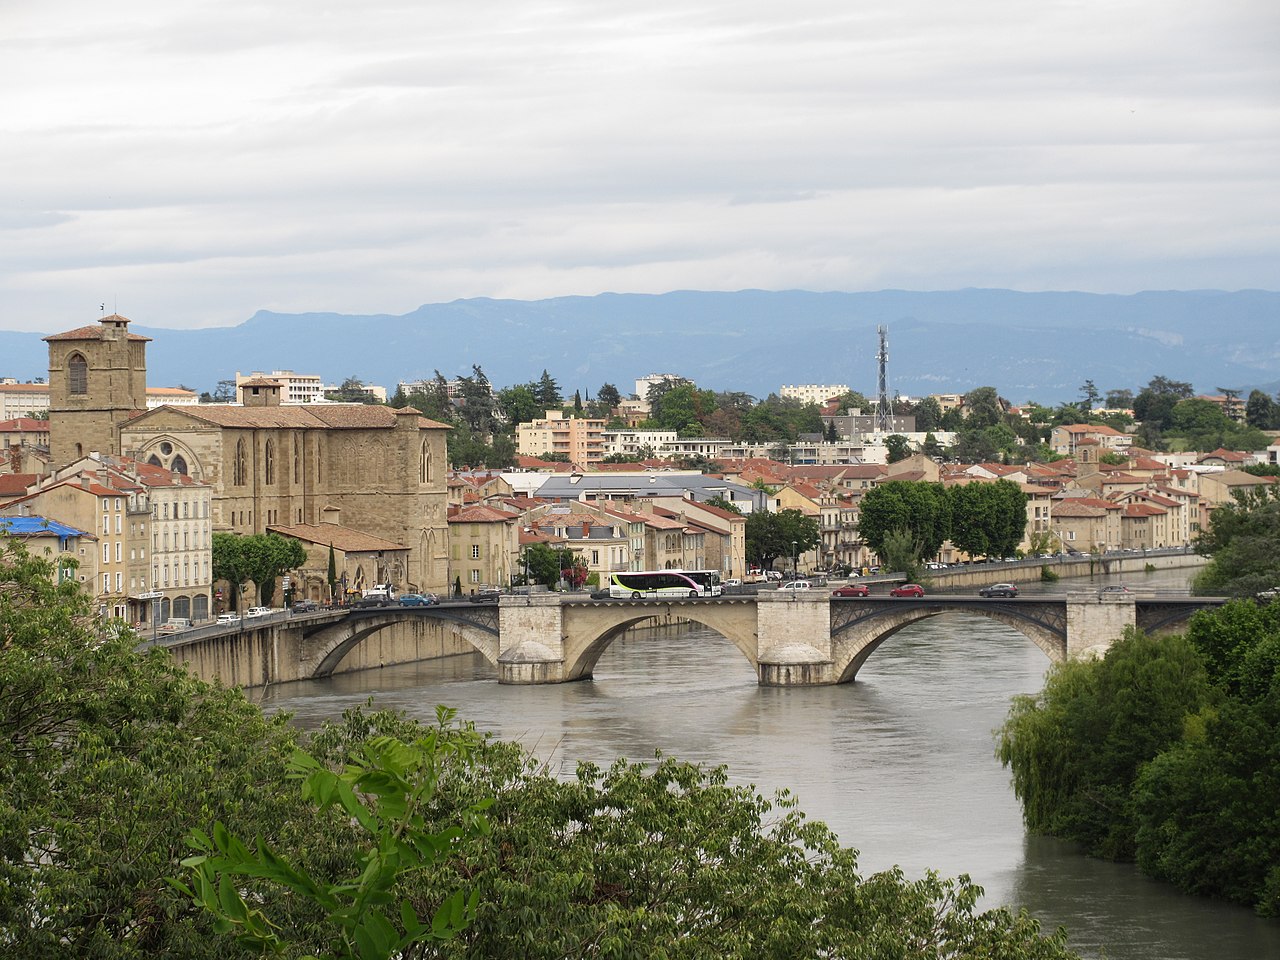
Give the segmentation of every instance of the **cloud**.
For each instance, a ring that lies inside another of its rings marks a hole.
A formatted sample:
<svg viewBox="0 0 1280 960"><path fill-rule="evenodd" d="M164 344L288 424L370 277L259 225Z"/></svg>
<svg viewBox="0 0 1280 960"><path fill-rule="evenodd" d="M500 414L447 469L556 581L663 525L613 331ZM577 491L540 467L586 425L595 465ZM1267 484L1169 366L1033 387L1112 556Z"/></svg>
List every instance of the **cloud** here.
<svg viewBox="0 0 1280 960"><path fill-rule="evenodd" d="M1262 0L1207 6L1190 0L1026 4L991 0L962 5L920 0L864 9L834 0L790 4L693 0L667 11L614 2L424 7L401 0L258 3L53 0L18 14L0 44L6 147L0 167L11 201L0 212L0 287L10 308L0 326L50 331L85 322L85 307L119 296L122 312L147 325L235 324L259 309L404 312L423 302L470 296L540 297L617 290L1004 286L1128 292L1151 287L1276 288L1280 283L1280 58L1275 58L1277 17Z"/></svg>

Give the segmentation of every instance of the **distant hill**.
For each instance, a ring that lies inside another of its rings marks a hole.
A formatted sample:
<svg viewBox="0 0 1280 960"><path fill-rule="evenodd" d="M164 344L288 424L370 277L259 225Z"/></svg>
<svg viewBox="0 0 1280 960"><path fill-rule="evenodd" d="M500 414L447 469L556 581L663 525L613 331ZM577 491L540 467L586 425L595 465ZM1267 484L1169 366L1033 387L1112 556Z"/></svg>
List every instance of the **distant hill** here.
<svg viewBox="0 0 1280 960"><path fill-rule="evenodd" d="M262 311L236 327L184 330L147 328L144 317L133 317L132 330L154 338L147 351L150 383L207 390L237 371L285 369L318 374L335 383L350 375L394 389L398 380L466 374L478 363L497 387L538 378L545 367L570 397L576 388L591 396L606 381L628 394L636 377L657 371L692 377L702 387L766 395L785 383L845 383L870 395L876 391L877 325L889 328L889 390L907 395L961 391L989 384L1015 403L1031 398L1047 403L1078 398L1080 384L1091 378L1099 389L1139 388L1156 375L1192 382L1198 392L1259 387L1273 394L1280 383L1280 292L1173 291L1120 295L970 289L941 292L812 293L800 291L676 292L660 295L612 294L531 301L475 299L425 305L406 315L279 314ZM27 378L44 375L48 356L40 334L0 332L0 375ZM66 328L87 322L77 317Z"/></svg>

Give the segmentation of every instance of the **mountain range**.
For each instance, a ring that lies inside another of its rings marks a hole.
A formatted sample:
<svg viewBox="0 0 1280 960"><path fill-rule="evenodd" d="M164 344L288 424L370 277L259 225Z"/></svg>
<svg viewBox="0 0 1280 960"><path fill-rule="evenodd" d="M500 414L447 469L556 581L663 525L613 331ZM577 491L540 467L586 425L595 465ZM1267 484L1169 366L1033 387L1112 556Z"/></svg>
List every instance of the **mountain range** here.
<svg viewBox="0 0 1280 960"><path fill-rule="evenodd" d="M334 383L351 376L394 390L397 381L469 374L477 363L496 387L535 380L547 369L569 397L578 388L586 398L608 381L627 396L636 378L654 372L684 375L706 389L745 391L760 398L790 383L843 383L874 398L877 388L878 326L888 329L888 390L908 396L959 391L989 384L1014 403L1032 399L1048 404L1077 399L1086 378L1100 390L1141 388L1155 375L1191 382L1198 393L1259 388L1273 395L1280 386L1280 292L1158 291L1127 295L968 289L932 292L680 291L657 295L617 294L524 301L479 298L424 305L406 315L260 312L236 326L185 330L147 326L145 317L132 317L131 331L154 338L148 349L148 382L211 391L218 380L243 372L284 369L317 374ZM0 331L0 375L29 379L47 374L47 352L39 333ZM70 329L93 321L81 319L67 322Z"/></svg>

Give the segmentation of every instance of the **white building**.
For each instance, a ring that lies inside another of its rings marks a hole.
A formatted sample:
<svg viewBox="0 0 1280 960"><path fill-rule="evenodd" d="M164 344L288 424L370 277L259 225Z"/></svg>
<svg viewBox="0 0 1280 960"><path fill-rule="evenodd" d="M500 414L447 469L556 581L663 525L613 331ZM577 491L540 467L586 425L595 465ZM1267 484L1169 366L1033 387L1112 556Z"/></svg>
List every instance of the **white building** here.
<svg viewBox="0 0 1280 960"><path fill-rule="evenodd" d="M799 384L797 385L784 385L780 388L779 396L798 400L804 404L814 404L823 405L829 400L843 395L851 391L847 384Z"/></svg>
<svg viewBox="0 0 1280 960"><path fill-rule="evenodd" d="M235 375L236 395L241 396L241 385L250 380L264 379L277 381L281 386L281 404L308 403L323 399L324 388L322 378L318 375L301 374L286 370L277 370L268 374L258 371L243 376L238 370Z"/></svg>
<svg viewBox="0 0 1280 960"><path fill-rule="evenodd" d="M648 400L649 389L656 385L671 382L693 382L676 374L664 373L652 373L635 380L635 396L640 400Z"/></svg>

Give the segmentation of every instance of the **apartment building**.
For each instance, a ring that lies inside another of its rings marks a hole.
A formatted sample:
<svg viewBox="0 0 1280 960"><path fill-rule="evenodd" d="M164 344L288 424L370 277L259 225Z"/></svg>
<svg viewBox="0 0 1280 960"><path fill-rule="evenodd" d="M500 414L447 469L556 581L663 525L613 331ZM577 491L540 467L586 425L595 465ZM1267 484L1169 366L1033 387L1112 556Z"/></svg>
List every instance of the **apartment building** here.
<svg viewBox="0 0 1280 960"><path fill-rule="evenodd" d="M269 374L258 371L243 376L238 370L235 377L237 397L242 394L241 388L247 381L276 381L281 387L280 404L291 404L308 403L323 399L324 389L322 378L318 375L310 374L302 374L287 370L276 370Z"/></svg>
<svg viewBox="0 0 1280 960"><path fill-rule="evenodd" d="M811 404L824 405L830 400L850 392L849 386L845 384L798 384L780 386L779 396L783 398L794 399L804 404Z"/></svg>
<svg viewBox="0 0 1280 960"><path fill-rule="evenodd" d="M517 452L522 455L540 457L550 454L563 454L569 462L581 467L602 461L605 455L604 431L606 420L570 417L558 410L548 410L544 418L520 424L517 429Z"/></svg>

